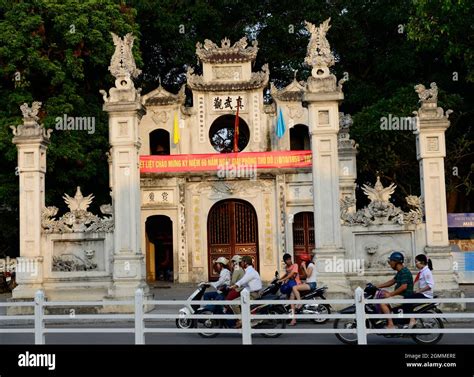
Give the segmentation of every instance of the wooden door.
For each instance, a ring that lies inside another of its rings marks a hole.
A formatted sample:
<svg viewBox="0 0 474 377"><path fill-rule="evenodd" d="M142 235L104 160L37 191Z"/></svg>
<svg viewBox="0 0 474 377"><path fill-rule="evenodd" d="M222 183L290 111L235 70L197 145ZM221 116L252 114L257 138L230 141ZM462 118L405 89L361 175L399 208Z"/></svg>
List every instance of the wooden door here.
<svg viewBox="0 0 474 377"><path fill-rule="evenodd" d="M293 229L293 236L294 258L296 263L300 265L302 260L300 255L306 254L311 256L312 252L315 247L314 234L314 216L313 212L299 212L294 216Z"/></svg>
<svg viewBox="0 0 474 377"><path fill-rule="evenodd" d="M216 203L211 209L208 218L208 254L209 280L216 280L218 276L213 269L213 264L216 259L222 256L230 260L235 255L250 255L254 262L254 267L258 270L258 228L257 217L254 209L249 203L239 200L227 200Z"/></svg>

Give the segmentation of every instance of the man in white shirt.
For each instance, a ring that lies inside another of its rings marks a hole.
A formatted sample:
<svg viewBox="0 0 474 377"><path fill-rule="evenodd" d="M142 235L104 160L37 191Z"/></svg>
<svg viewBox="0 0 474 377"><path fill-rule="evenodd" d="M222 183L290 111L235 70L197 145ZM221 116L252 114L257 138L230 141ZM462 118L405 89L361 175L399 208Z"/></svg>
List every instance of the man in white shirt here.
<svg viewBox="0 0 474 377"><path fill-rule="evenodd" d="M242 256L241 265L245 272L244 276L234 285L229 287L235 291L231 291L227 299L234 299L231 294L236 291L234 290L242 287L242 290L246 290L250 293L250 297L254 300L260 298L260 293L259 293L262 288L262 282L259 273L253 268L251 256ZM241 310L240 306L233 306L234 314L240 314ZM240 321L237 321L236 327L240 327Z"/></svg>
<svg viewBox="0 0 474 377"><path fill-rule="evenodd" d="M262 282L259 273L253 268L252 260L250 256L243 256L242 258L241 265L245 272L244 276L233 286L229 287L232 289L242 288L248 290L252 297L257 297L259 292L262 288Z"/></svg>
<svg viewBox="0 0 474 377"><path fill-rule="evenodd" d="M208 292L204 294L203 299L206 300L224 300L225 296L223 290L227 288L230 284L231 280L231 274L227 266L229 262L225 257L219 257L214 263L214 268L219 274L219 279L215 282L208 283L217 290L213 292ZM219 305L209 305L205 307L214 312L220 312L223 306Z"/></svg>

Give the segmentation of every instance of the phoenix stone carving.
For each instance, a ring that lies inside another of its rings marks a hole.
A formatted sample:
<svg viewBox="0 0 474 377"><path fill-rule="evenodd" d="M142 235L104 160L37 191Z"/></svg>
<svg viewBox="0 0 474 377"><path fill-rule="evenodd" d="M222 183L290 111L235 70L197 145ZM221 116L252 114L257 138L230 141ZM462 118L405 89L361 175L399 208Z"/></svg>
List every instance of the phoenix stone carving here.
<svg viewBox="0 0 474 377"><path fill-rule="evenodd" d="M307 51L307 55L305 59L305 63L312 67L329 67L335 64L335 60L330 48L330 45L326 37L327 32L330 28L329 21L330 23L330 17L317 27L312 23L305 21L306 28L311 34L311 36Z"/></svg>
<svg viewBox="0 0 474 377"><path fill-rule="evenodd" d="M111 59L109 70L113 76L117 78L121 76L129 76L135 79L141 72L141 70L137 69L133 55L132 51L133 45L135 38L131 33L126 34L123 38L118 37L115 33L111 33L114 43L115 47L115 51Z"/></svg>
<svg viewBox="0 0 474 377"><path fill-rule="evenodd" d="M88 208L91 203L94 196L91 194L85 197L82 194L79 186L78 185L74 198L70 197L68 194L64 194L63 198L64 200L71 212L78 211L87 211Z"/></svg>

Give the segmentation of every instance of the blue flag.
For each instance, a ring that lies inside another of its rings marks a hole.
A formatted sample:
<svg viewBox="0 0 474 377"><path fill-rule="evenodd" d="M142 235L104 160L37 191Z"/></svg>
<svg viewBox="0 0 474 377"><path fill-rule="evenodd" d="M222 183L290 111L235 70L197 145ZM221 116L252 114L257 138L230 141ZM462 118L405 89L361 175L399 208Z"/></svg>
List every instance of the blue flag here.
<svg viewBox="0 0 474 377"><path fill-rule="evenodd" d="M277 137L281 139L283 136L285 132L285 125L283 117L282 110L280 109L277 121L276 133Z"/></svg>

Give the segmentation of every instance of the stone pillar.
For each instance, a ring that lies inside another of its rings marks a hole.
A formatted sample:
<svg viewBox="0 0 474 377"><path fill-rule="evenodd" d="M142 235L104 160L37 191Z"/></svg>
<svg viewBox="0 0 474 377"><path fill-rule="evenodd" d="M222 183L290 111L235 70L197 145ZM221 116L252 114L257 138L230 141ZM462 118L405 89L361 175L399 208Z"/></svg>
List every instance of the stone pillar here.
<svg viewBox="0 0 474 377"><path fill-rule="evenodd" d="M445 131L450 125L448 117L452 110L444 112L442 108L437 106L437 99L438 89L435 83L431 83L430 90L420 84L414 87L420 98L421 106L415 113L417 115L416 146L420 170L420 180L421 194L424 200L426 225L426 244L425 253L433 260L436 290L445 296L459 296L459 286L454 276L452 256L448 238L447 215L444 161L446 155L445 140Z"/></svg>
<svg viewBox="0 0 474 377"><path fill-rule="evenodd" d="M312 76L308 79L303 98L308 105L312 155L313 194L315 225L316 260L321 284L330 285L332 294L336 296L348 296L350 293L345 274L330 267L335 265L331 261L345 258L345 251L342 246L340 214L338 142L339 122L339 103L343 100L342 85L336 86L336 77L329 72L329 67L334 64L334 58L330 50L329 44L325 36L329 27L329 19L318 27L306 22L308 31L312 34L308 49L308 53L305 62L313 67Z"/></svg>
<svg viewBox="0 0 474 377"><path fill-rule="evenodd" d="M356 157L358 152L357 149L358 146L354 140L350 139L349 130L352 124L352 117L348 114L340 113L340 128L338 138L339 171L340 200L344 201L349 204L347 211L349 213L356 213L356 198L355 194L357 174L357 170Z"/></svg>
<svg viewBox="0 0 474 377"><path fill-rule="evenodd" d="M52 130L47 130L39 124L37 114L42 103L33 101L31 108L25 103L20 107L23 114L23 124L16 127L11 125L14 134L13 143L17 145L18 155L19 189L20 249L20 257L17 261L16 278L19 285L13 291L13 299L30 299L35 297L35 292L43 287L43 259L41 249L41 216L45 203L45 189L46 155L47 148L50 142L50 137Z"/></svg>
<svg viewBox="0 0 474 377"><path fill-rule="evenodd" d="M111 147L110 153L112 162L111 166L110 185L112 192L113 206L115 223L114 238L113 279L113 286L109 293L109 297L116 299L132 298L137 288L144 288L147 295L148 289L146 282L146 269L141 246L140 193L139 152L140 145L138 129L139 122L145 111L141 103L140 90L135 89L132 78L137 76L140 71L136 69L131 51L134 37L128 34L122 39L113 34L116 50L113 56L109 69L116 78L115 87L110 90L110 97L102 90L105 104L103 108L109 115L109 140Z"/></svg>

